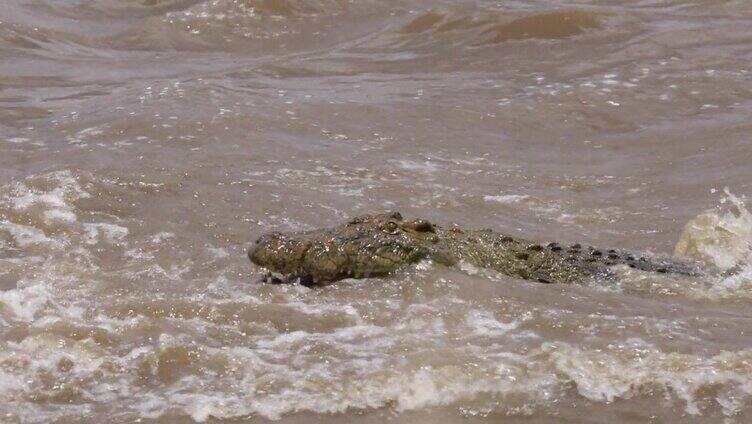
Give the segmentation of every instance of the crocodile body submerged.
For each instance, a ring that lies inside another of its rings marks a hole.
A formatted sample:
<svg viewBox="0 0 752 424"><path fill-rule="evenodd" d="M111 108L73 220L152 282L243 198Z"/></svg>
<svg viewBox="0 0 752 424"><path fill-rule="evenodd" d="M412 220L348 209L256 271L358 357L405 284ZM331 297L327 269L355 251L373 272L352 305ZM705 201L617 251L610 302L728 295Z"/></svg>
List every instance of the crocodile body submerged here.
<svg viewBox="0 0 752 424"><path fill-rule="evenodd" d="M253 263L268 270L277 281L288 282L298 281L305 285L316 285L348 278L360 278L384 276L408 265L427 259L450 266L465 262L478 267L491 269L509 276L546 283L585 283L594 279L613 279L612 266L622 265L648 272L688 275L699 275L697 268L691 264L671 259L654 258L614 249L601 249L574 244L565 246L554 243L543 244L486 230L466 230L455 227L443 228L424 220L404 220L398 212L361 216L339 227L305 232L287 233L274 232L261 236L248 254Z"/></svg>

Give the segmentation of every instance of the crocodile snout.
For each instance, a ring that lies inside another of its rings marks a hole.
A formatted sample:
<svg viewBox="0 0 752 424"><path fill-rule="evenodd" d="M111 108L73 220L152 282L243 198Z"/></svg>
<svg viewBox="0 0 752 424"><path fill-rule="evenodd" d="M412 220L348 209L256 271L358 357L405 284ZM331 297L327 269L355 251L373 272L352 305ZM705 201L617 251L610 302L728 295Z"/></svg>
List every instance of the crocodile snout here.
<svg viewBox="0 0 752 424"><path fill-rule="evenodd" d="M310 242L303 240L297 240L289 237L281 233L276 232L263 235L256 240L255 244L248 253L250 260L256 265L268 269L273 272L284 274L296 274L300 271L307 251L312 246Z"/></svg>

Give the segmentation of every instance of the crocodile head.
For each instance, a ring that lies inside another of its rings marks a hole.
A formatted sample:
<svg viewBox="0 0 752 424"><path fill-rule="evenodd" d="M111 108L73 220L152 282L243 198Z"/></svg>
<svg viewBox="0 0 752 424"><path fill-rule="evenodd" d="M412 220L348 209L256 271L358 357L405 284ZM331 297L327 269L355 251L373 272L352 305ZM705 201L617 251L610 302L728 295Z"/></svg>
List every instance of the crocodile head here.
<svg viewBox="0 0 752 424"><path fill-rule="evenodd" d="M438 241L435 227L426 220L404 221L398 211L382 214L357 217L346 224L335 228L305 232L289 233L274 232L261 236L248 254L253 263L268 270L283 281L299 281L306 285L320 284L347 278L377 277L386 275L406 265L417 262L425 258L438 258L435 245Z"/></svg>

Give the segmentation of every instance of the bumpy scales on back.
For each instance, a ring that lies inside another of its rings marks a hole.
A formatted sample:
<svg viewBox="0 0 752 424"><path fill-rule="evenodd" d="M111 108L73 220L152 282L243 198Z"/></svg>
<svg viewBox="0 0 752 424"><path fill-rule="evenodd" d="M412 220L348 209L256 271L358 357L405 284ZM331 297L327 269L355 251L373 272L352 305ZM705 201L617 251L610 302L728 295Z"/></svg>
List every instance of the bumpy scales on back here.
<svg viewBox="0 0 752 424"><path fill-rule="evenodd" d="M542 244L488 230L465 230L457 228L443 228L421 219L405 221L398 212L357 217L344 225L328 229L293 233L269 233L259 238L248 254L253 263L270 271L277 281L288 282L298 281L306 285L322 284L346 278L359 278L383 276L426 258L451 266L463 261L479 267L491 269L510 276L547 283L584 283L593 279L609 279L613 277L610 266L623 265L649 272L699 275L698 269L690 264L670 259L650 258L618 250L606 250L578 245L562 246L556 243Z"/></svg>

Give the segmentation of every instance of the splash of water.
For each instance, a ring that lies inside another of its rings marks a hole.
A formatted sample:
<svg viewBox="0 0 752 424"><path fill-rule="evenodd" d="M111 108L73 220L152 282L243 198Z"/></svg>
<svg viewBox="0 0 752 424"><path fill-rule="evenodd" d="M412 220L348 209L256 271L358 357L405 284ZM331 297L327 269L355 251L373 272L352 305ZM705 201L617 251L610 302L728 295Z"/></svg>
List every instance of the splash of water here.
<svg viewBox="0 0 752 424"><path fill-rule="evenodd" d="M752 215L746 207L742 199L732 194L729 189L724 188L725 197L721 199L721 206L716 210L706 212L694 218L687 223L675 249L675 255L701 261L709 265L715 266L721 270L727 270L745 264L749 264L752 257ZM731 206L723 211L725 205Z"/></svg>
<svg viewBox="0 0 752 424"><path fill-rule="evenodd" d="M733 195L728 188L724 188L724 196L715 210L708 211L694 218L687 223L675 249L676 256L700 261L721 271L722 275L720 280L714 282L710 288L702 290L702 297L721 298L737 298L752 294L752 214L746 207L743 199Z"/></svg>

